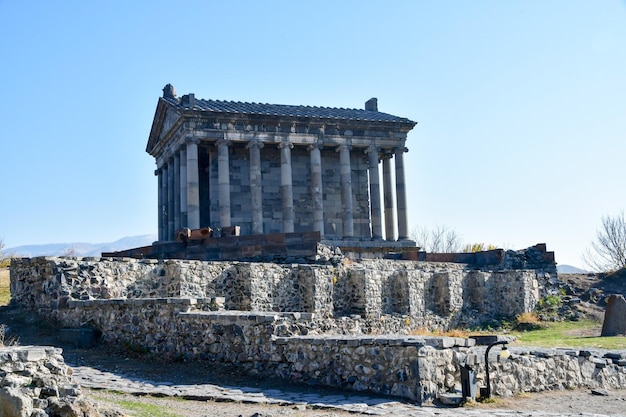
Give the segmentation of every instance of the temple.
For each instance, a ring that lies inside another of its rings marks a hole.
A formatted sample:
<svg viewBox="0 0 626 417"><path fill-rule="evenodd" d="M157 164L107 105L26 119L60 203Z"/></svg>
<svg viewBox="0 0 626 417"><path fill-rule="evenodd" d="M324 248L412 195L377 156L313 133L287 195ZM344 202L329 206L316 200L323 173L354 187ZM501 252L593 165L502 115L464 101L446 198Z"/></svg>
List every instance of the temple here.
<svg viewBox="0 0 626 417"><path fill-rule="evenodd" d="M190 93L178 98L172 84L167 84L158 102L146 150L156 160L158 183L158 240L162 242L174 240L176 231L182 228L198 229L205 227L217 229L238 225L241 235L277 233L319 232L322 241L328 243L373 241L382 244L403 246L409 243L404 162L407 134L417 124L409 119L379 112L376 98L368 99L364 109L352 109L254 103L199 99Z"/></svg>

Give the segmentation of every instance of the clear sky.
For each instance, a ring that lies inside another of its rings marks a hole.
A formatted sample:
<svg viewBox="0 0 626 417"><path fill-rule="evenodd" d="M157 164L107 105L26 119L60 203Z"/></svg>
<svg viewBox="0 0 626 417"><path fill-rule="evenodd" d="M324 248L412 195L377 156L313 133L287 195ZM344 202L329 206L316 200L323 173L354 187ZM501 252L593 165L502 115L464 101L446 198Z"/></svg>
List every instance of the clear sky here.
<svg viewBox="0 0 626 417"><path fill-rule="evenodd" d="M559 263L583 266L580 256L593 238L603 215L617 214L626 207L624 187L626 148L626 2L617 0L405 1L116 1L34 1L0 0L0 95L0 235L7 247L54 242L108 242L126 236L157 233L157 188L154 160L144 151L157 102L164 84L173 83L179 95L194 92L197 98L338 107L363 108L365 100L377 96L380 110L419 122L409 135L406 158L411 228L443 226L456 230L465 241L489 243L517 249L545 241Z"/></svg>

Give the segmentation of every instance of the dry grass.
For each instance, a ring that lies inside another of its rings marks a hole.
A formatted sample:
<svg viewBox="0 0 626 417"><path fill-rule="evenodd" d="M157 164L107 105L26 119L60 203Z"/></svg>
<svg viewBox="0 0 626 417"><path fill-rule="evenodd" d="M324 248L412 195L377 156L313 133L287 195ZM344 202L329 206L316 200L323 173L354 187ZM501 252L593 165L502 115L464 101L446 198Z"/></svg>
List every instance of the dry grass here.
<svg viewBox="0 0 626 417"><path fill-rule="evenodd" d="M526 312L521 314L516 317L516 322L519 323L539 323L540 321L536 313L534 312Z"/></svg>
<svg viewBox="0 0 626 417"><path fill-rule="evenodd" d="M0 306L8 305L10 300L10 273L9 268L0 268Z"/></svg>
<svg viewBox="0 0 626 417"><path fill-rule="evenodd" d="M418 336L441 336L454 337L465 338L469 337L470 332L466 330L460 329L453 329L447 330L436 329L418 328L413 330L408 334ZM471 334L476 334L473 331Z"/></svg>

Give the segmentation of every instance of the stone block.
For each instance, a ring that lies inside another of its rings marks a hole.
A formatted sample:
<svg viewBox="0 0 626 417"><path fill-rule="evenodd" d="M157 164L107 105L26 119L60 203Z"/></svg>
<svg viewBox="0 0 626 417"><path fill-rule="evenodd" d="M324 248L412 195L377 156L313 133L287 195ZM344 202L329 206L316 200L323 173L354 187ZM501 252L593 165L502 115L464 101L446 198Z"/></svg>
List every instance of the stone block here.
<svg viewBox="0 0 626 417"><path fill-rule="evenodd" d="M601 336L611 336L626 335L626 300L623 295L615 295L615 294L608 297L602 329Z"/></svg>
<svg viewBox="0 0 626 417"><path fill-rule="evenodd" d="M234 226L230 226L222 227L222 237L229 236L239 236L241 232L240 230L240 226L236 225Z"/></svg>
<svg viewBox="0 0 626 417"><path fill-rule="evenodd" d="M281 233L272 233L274 234L269 234L265 235L266 240L268 244L284 244L285 242L285 234Z"/></svg>

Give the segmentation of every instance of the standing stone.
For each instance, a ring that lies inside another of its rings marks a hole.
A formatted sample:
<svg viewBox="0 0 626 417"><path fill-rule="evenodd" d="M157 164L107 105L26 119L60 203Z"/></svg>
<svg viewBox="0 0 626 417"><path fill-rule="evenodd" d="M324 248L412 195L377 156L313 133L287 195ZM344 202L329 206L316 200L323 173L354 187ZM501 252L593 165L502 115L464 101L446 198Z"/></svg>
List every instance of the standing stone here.
<svg viewBox="0 0 626 417"><path fill-rule="evenodd" d="M607 336L626 335L626 300L623 295L614 295L608 296L607 305L602 329L601 336Z"/></svg>

